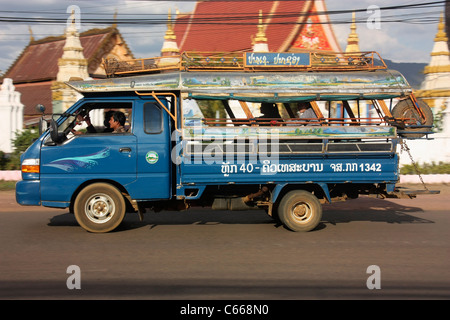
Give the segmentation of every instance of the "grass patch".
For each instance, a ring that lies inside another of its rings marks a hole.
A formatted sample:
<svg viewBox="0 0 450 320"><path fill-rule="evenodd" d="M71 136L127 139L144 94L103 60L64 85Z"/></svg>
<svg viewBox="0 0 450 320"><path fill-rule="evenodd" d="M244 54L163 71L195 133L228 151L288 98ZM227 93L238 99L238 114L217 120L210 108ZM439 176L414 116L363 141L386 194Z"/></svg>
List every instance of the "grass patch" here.
<svg viewBox="0 0 450 320"><path fill-rule="evenodd" d="M421 174L450 174L450 163L439 162L439 163L432 162L431 164L419 164L417 165L418 169ZM409 175L413 174L417 174L417 173L413 165L404 165L400 170L400 174Z"/></svg>
<svg viewBox="0 0 450 320"><path fill-rule="evenodd" d="M15 190L16 181L8 181L0 180L0 191Z"/></svg>

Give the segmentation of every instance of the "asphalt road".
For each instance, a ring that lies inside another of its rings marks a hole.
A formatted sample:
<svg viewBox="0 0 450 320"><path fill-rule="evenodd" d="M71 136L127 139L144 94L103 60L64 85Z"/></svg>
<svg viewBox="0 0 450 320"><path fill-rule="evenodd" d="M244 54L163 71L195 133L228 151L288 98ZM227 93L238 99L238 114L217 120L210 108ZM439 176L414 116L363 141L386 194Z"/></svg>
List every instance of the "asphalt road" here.
<svg viewBox="0 0 450 320"><path fill-rule="evenodd" d="M316 230L306 233L294 233L278 225L262 211L232 212L198 209L182 212L147 213L143 222L139 221L137 215L129 214L118 230L107 234L91 234L78 227L74 217L65 210L36 207L21 207L15 203L14 192L0 191L0 299L134 299L169 300L256 300L345 299L450 299L450 212L448 206L449 187L444 187L441 195L424 195L412 200L384 200L365 197L345 202L324 206L323 220ZM368 289L368 278L370 283L379 285L379 289ZM70 266L77 266L79 271L73 271ZM374 265L378 267L378 271L368 268Z"/></svg>

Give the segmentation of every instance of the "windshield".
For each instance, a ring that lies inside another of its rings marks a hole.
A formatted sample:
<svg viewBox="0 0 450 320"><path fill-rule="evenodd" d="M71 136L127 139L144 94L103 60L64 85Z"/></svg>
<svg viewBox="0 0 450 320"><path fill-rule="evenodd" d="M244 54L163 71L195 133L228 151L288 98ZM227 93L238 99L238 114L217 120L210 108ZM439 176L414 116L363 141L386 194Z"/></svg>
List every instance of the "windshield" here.
<svg viewBox="0 0 450 320"><path fill-rule="evenodd" d="M70 114L64 119L62 123L58 125L58 131L61 132L65 132L70 131L71 128L75 125L76 115L77 114Z"/></svg>

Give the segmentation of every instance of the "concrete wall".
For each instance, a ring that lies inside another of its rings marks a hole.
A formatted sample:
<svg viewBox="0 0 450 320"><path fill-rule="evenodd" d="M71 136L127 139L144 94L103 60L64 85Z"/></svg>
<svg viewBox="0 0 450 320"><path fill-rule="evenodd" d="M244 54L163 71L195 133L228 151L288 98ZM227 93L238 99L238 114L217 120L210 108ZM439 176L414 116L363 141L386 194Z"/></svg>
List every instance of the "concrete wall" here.
<svg viewBox="0 0 450 320"><path fill-rule="evenodd" d="M24 105L20 101L20 93L15 91L12 79L4 78L1 86L0 95L0 127L1 131L0 140L0 151L7 153L11 153L13 150L12 142L11 140L15 138L16 132L23 129L23 113Z"/></svg>
<svg viewBox="0 0 450 320"><path fill-rule="evenodd" d="M422 139L414 140L405 140L406 143L415 162L420 164L436 162L437 163L441 162L450 163L450 99L447 99L447 107L444 111L443 124L443 131L429 136L433 140L426 140ZM399 149L400 159L400 165L411 164L411 161L408 154Z"/></svg>

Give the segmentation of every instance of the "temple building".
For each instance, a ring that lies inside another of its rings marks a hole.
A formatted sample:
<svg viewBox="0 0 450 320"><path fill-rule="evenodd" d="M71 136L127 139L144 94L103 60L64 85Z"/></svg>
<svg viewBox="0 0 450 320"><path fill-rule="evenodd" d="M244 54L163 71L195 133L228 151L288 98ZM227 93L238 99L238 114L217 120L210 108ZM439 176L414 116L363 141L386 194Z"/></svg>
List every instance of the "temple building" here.
<svg viewBox="0 0 450 320"><path fill-rule="evenodd" d="M164 38L163 45L161 51L161 58L158 62L159 67L171 66L179 63L179 57L180 51L178 45L176 41L176 37L173 29L172 16L169 8L167 28Z"/></svg>
<svg viewBox="0 0 450 320"><path fill-rule="evenodd" d="M90 78L88 71L88 63L84 56L80 40L78 31L76 27L75 20L72 13L71 23L67 26L65 36L66 40L63 49L63 55L58 61L58 71L55 82L54 80L51 87L52 93L52 99L53 113L61 113L68 109L71 105L82 97L64 83L72 78L79 78L85 80Z"/></svg>
<svg viewBox="0 0 450 320"><path fill-rule="evenodd" d="M416 97L421 98L431 107L432 107L435 113L446 108L445 103L450 97L450 54L448 44L448 38L445 29L444 18L442 16L438 25L438 31L434 39L434 46L431 55L430 63L424 69L425 78L420 89L416 93Z"/></svg>
<svg viewBox="0 0 450 320"><path fill-rule="evenodd" d="M15 90L21 93L21 102L24 106L24 125L29 126L35 124L38 118L35 109L36 104L43 104L46 108L46 113L62 112L78 98L75 92L65 87L64 82L72 77L85 78L105 78L105 72L101 62L103 58L114 58L118 60L126 60L134 58L132 53L115 25L102 29L92 29L79 34L74 23L68 25L63 36L44 38L36 41L31 33L29 43L3 76L2 81L7 78L12 79Z"/></svg>
<svg viewBox="0 0 450 320"><path fill-rule="evenodd" d="M269 51L266 34L265 34L263 21L262 10L259 10L258 31L255 38L253 40L253 48L252 48L254 52L269 52Z"/></svg>
<svg viewBox="0 0 450 320"><path fill-rule="evenodd" d="M0 88L0 125L2 132L0 136L0 151L8 154L14 151L13 148L12 139L16 138L16 133L23 129L23 113L24 105L20 101L20 93L15 90L11 79L5 78Z"/></svg>
<svg viewBox="0 0 450 320"><path fill-rule="evenodd" d="M450 33L450 2L446 2L445 5L445 14L446 28L445 26L446 34L449 35ZM450 40L448 40L447 43L450 49Z"/></svg>
<svg viewBox="0 0 450 320"><path fill-rule="evenodd" d="M250 51L254 50L254 46L259 47L261 43L266 43L269 52L295 52L307 50L313 50L342 51L335 36L327 15L320 13L327 10L323 0L296 1L245 1L221 2L204 0L197 2L192 13L177 14L174 30L179 51L198 51L221 52Z"/></svg>
<svg viewBox="0 0 450 320"><path fill-rule="evenodd" d="M450 55L448 43L448 38L445 29L444 17L442 16L438 25L438 30L435 36L430 62L424 69L425 78L421 85L421 88L415 92L416 97L424 100L432 109L436 120L437 115L440 119L439 130L432 135L433 140L417 140L407 141L412 155L416 163L437 163L441 162L446 163L450 163L450 64ZM409 157L405 155L400 157L400 164L411 164Z"/></svg>
<svg viewBox="0 0 450 320"><path fill-rule="evenodd" d="M360 48L359 47L359 37L356 31L355 13L353 11L352 18L351 31L348 37L347 41L347 45L345 51L346 53L350 53L361 52Z"/></svg>

